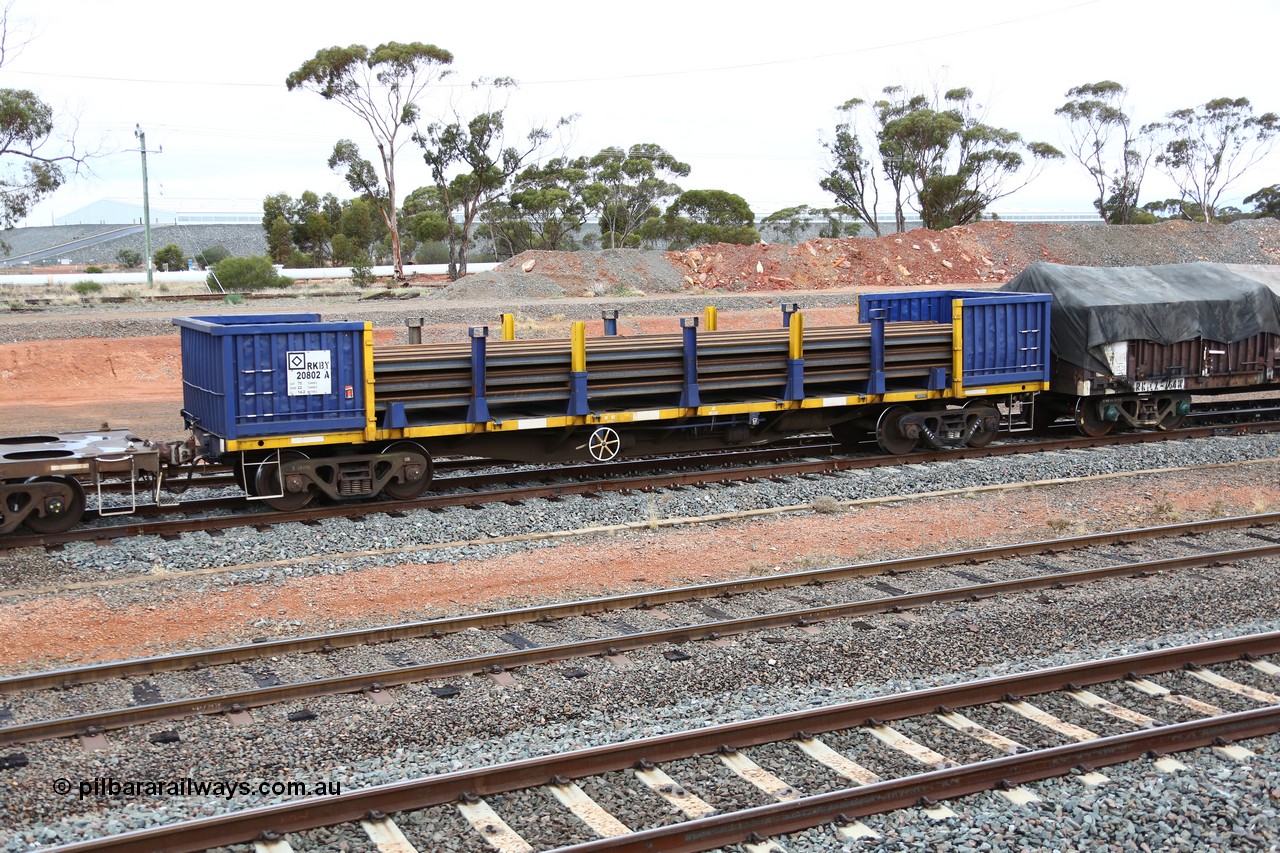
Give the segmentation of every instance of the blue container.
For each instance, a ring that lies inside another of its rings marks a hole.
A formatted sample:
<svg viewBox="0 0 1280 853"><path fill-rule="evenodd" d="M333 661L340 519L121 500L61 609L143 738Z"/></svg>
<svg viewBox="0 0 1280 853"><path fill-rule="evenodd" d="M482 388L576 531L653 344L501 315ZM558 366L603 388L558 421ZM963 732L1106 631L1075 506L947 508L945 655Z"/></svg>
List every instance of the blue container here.
<svg viewBox="0 0 1280 853"><path fill-rule="evenodd" d="M180 327L185 416L199 429L224 439L238 440L302 433L315 433L363 429L366 423L363 350L364 322L321 322L318 314L240 315L177 317L172 322Z"/></svg>
<svg viewBox="0 0 1280 853"><path fill-rule="evenodd" d="M872 308L884 309L886 322L930 322L951 325L953 321L953 301L962 299L963 387L972 387L1011 383L1048 382L1051 298L1046 294L1020 294L975 290L947 290L863 295L859 297L859 316L865 319Z"/></svg>

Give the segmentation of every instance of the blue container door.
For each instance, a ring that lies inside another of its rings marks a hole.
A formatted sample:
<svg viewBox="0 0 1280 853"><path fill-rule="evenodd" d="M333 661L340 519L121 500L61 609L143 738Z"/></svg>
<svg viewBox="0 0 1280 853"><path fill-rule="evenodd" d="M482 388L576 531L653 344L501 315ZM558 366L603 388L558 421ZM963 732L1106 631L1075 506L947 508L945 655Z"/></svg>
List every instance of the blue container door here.
<svg viewBox="0 0 1280 853"><path fill-rule="evenodd" d="M1049 308L1047 300L994 298L966 302L962 308L964 349L963 356L963 382L965 386L1046 381L1048 372L1048 329Z"/></svg>
<svg viewBox="0 0 1280 853"><path fill-rule="evenodd" d="M361 336L356 332L318 330L230 336L224 339L233 350L227 362L236 373L232 386L238 390L234 405L235 433L241 437L311 430L321 431L362 428L365 420L363 387L360 378L362 362Z"/></svg>

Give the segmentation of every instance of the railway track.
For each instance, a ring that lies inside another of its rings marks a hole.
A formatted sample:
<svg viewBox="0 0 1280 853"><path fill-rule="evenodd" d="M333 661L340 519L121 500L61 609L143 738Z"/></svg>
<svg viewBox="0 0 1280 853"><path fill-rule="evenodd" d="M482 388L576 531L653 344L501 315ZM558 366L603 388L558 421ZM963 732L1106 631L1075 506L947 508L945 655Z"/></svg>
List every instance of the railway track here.
<svg viewBox="0 0 1280 853"><path fill-rule="evenodd" d="M1125 433L1097 438L1061 436L993 444L982 448L920 452L907 455L825 455L838 447L819 439L788 446L572 466L553 469L527 469L455 476L436 480L435 493L412 501L371 501L314 506L291 512L243 511L252 504L241 498L220 498L140 507L138 515L122 520L79 527L62 533L9 535L0 541L0 549L9 550L32 547L52 547L76 541L106 542L123 537L153 535L167 538L199 530L215 535L228 528L300 522L310 524L330 518L356 518L375 513L400 513L410 510L438 510L458 506L479 506L496 502L515 503L537 499L553 499L574 494L597 495L610 491L640 491L807 475L823 475L842 471L911 464L1144 443L1276 430L1280 420L1226 426L1202 426L1152 433ZM183 514L181 519L144 520L156 515Z"/></svg>
<svg viewBox="0 0 1280 853"><path fill-rule="evenodd" d="M65 846L65 851L189 851L252 842L269 851L288 851L290 834L345 824L383 849L429 849L415 827L444 825L502 851L707 850L738 842L754 853L777 849L770 838L823 824L834 841L876 837L876 831L859 819L896 809L919 808L925 818L941 820L953 814L942 801L989 790L1018 808L1043 800L1030 783L1070 775L1080 790L1108 784L1107 766L1145 760L1153 773L1170 774L1186 768L1170 754L1212 746L1227 761L1245 760L1255 753L1240 741L1280 732L1280 667L1265 658L1280 654L1280 631L1121 656L650 737L180 822ZM713 774L733 783L711 785Z"/></svg>
<svg viewBox="0 0 1280 853"><path fill-rule="evenodd" d="M1103 580L1280 558L1280 539L1273 535L1280 513L1179 524L804 571L366 629L279 640L0 678L0 717L14 722L0 728L0 747L58 737L98 738L107 731L193 716L224 714L247 724L250 708L356 692L380 703L394 701L393 686L444 681L485 673L508 684L521 668L599 656L624 667L626 652L663 647L678 660L680 644L781 629L819 632L821 623L1037 591L1050 591ZM1161 543L1177 556L1117 563L1108 546ZM373 671L344 665L339 651L385 645L380 658L398 665ZM910 574L931 570L971 582L956 586L929 585L912 593ZM776 599L754 595L779 590L809 590L797 606L778 611ZM1195 537L1232 533L1234 547L1207 547ZM208 685L253 679L257 686L220 693L208 691ZM333 673L307 680L289 680L288 670ZM135 701L128 707L100 707L128 691ZM534 639L519 634L516 627L540 625ZM322 656L323 663L290 660L289 655ZM441 642L432 650L419 644L397 645L423 639ZM205 672L203 681L192 683L184 673ZM171 683L157 677L165 673L181 674ZM658 610L663 625L644 617ZM1071 563L1052 561L1070 551ZM449 643L449 637L463 637L462 645ZM1075 568L1081 559L1097 565Z"/></svg>

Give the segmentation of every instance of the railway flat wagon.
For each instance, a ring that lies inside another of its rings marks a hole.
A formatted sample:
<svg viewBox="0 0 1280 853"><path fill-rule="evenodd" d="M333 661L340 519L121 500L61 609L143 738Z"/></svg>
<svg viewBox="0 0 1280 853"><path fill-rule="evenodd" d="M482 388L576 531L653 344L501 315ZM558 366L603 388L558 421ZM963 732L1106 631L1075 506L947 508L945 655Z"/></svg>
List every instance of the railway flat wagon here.
<svg viewBox="0 0 1280 853"><path fill-rule="evenodd" d="M488 326L470 326L465 341L375 346L371 323L325 322L313 314L199 316L174 319L182 334L185 420L194 433L197 456L233 463L250 495L281 509L299 508L319 494L335 499L380 494L407 500L428 489L436 456L461 454L516 461L609 460L627 454L762 444L803 432L828 429L846 445L872 440L889 452L905 453L922 443L937 447L983 444L1003 430L1028 426L1031 401L1048 381L1049 296L975 291L930 291L862 297L859 324L806 329L803 313L785 314L785 327L760 330L699 330L699 317L684 317L670 334L587 336L584 322L575 322L567 339L490 340Z"/></svg>
<svg viewBox="0 0 1280 853"><path fill-rule="evenodd" d="M129 514L137 508L139 495L154 487L154 499L158 501L162 466L170 460L173 448L154 444L125 429L103 429L98 431L0 437L0 535L11 532L23 524L33 532L47 534L64 532L79 523L86 508L86 489L91 492L100 515ZM102 501L102 485L105 480L121 480L132 486L128 500L112 509L105 508Z"/></svg>
<svg viewBox="0 0 1280 853"><path fill-rule="evenodd" d="M1280 355L1280 266L1199 263L1123 268L1079 267L1038 262L1001 287L1003 292L1052 294L1053 300L1052 354L1049 393L1042 395L1038 409L1044 426L1051 418L1070 417L1084 435L1102 436L1117 428L1175 429L1191 411L1191 396L1255 391L1276 387L1276 366Z"/></svg>

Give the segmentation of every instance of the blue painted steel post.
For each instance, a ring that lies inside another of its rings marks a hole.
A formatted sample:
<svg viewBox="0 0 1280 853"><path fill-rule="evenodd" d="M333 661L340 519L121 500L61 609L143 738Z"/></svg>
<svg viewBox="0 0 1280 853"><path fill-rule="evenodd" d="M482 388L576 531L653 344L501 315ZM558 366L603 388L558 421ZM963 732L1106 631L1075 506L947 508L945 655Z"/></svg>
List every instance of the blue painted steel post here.
<svg viewBox="0 0 1280 853"><path fill-rule="evenodd" d="M472 393L466 419L470 423L482 423L490 420L486 394L486 340L488 333L488 326L472 326L467 330L471 341L471 371Z"/></svg>
<svg viewBox="0 0 1280 853"><path fill-rule="evenodd" d="M798 303L784 303L780 306L782 314L782 328L790 328L791 318L799 309Z"/></svg>
<svg viewBox="0 0 1280 853"><path fill-rule="evenodd" d="M602 311L602 318L604 322L604 334L607 336L617 336L617 322L619 315L619 309L606 309Z"/></svg>
<svg viewBox="0 0 1280 853"><path fill-rule="evenodd" d="M680 407L697 407L701 405L698 384L697 361L697 329L700 318L694 317L681 317L680 322L683 333L683 377L682 390L679 403Z"/></svg>
<svg viewBox="0 0 1280 853"><path fill-rule="evenodd" d="M871 346L869 372L866 394L885 394L885 345L884 341L886 309L882 308L874 308L869 310L869 316L871 328Z"/></svg>

